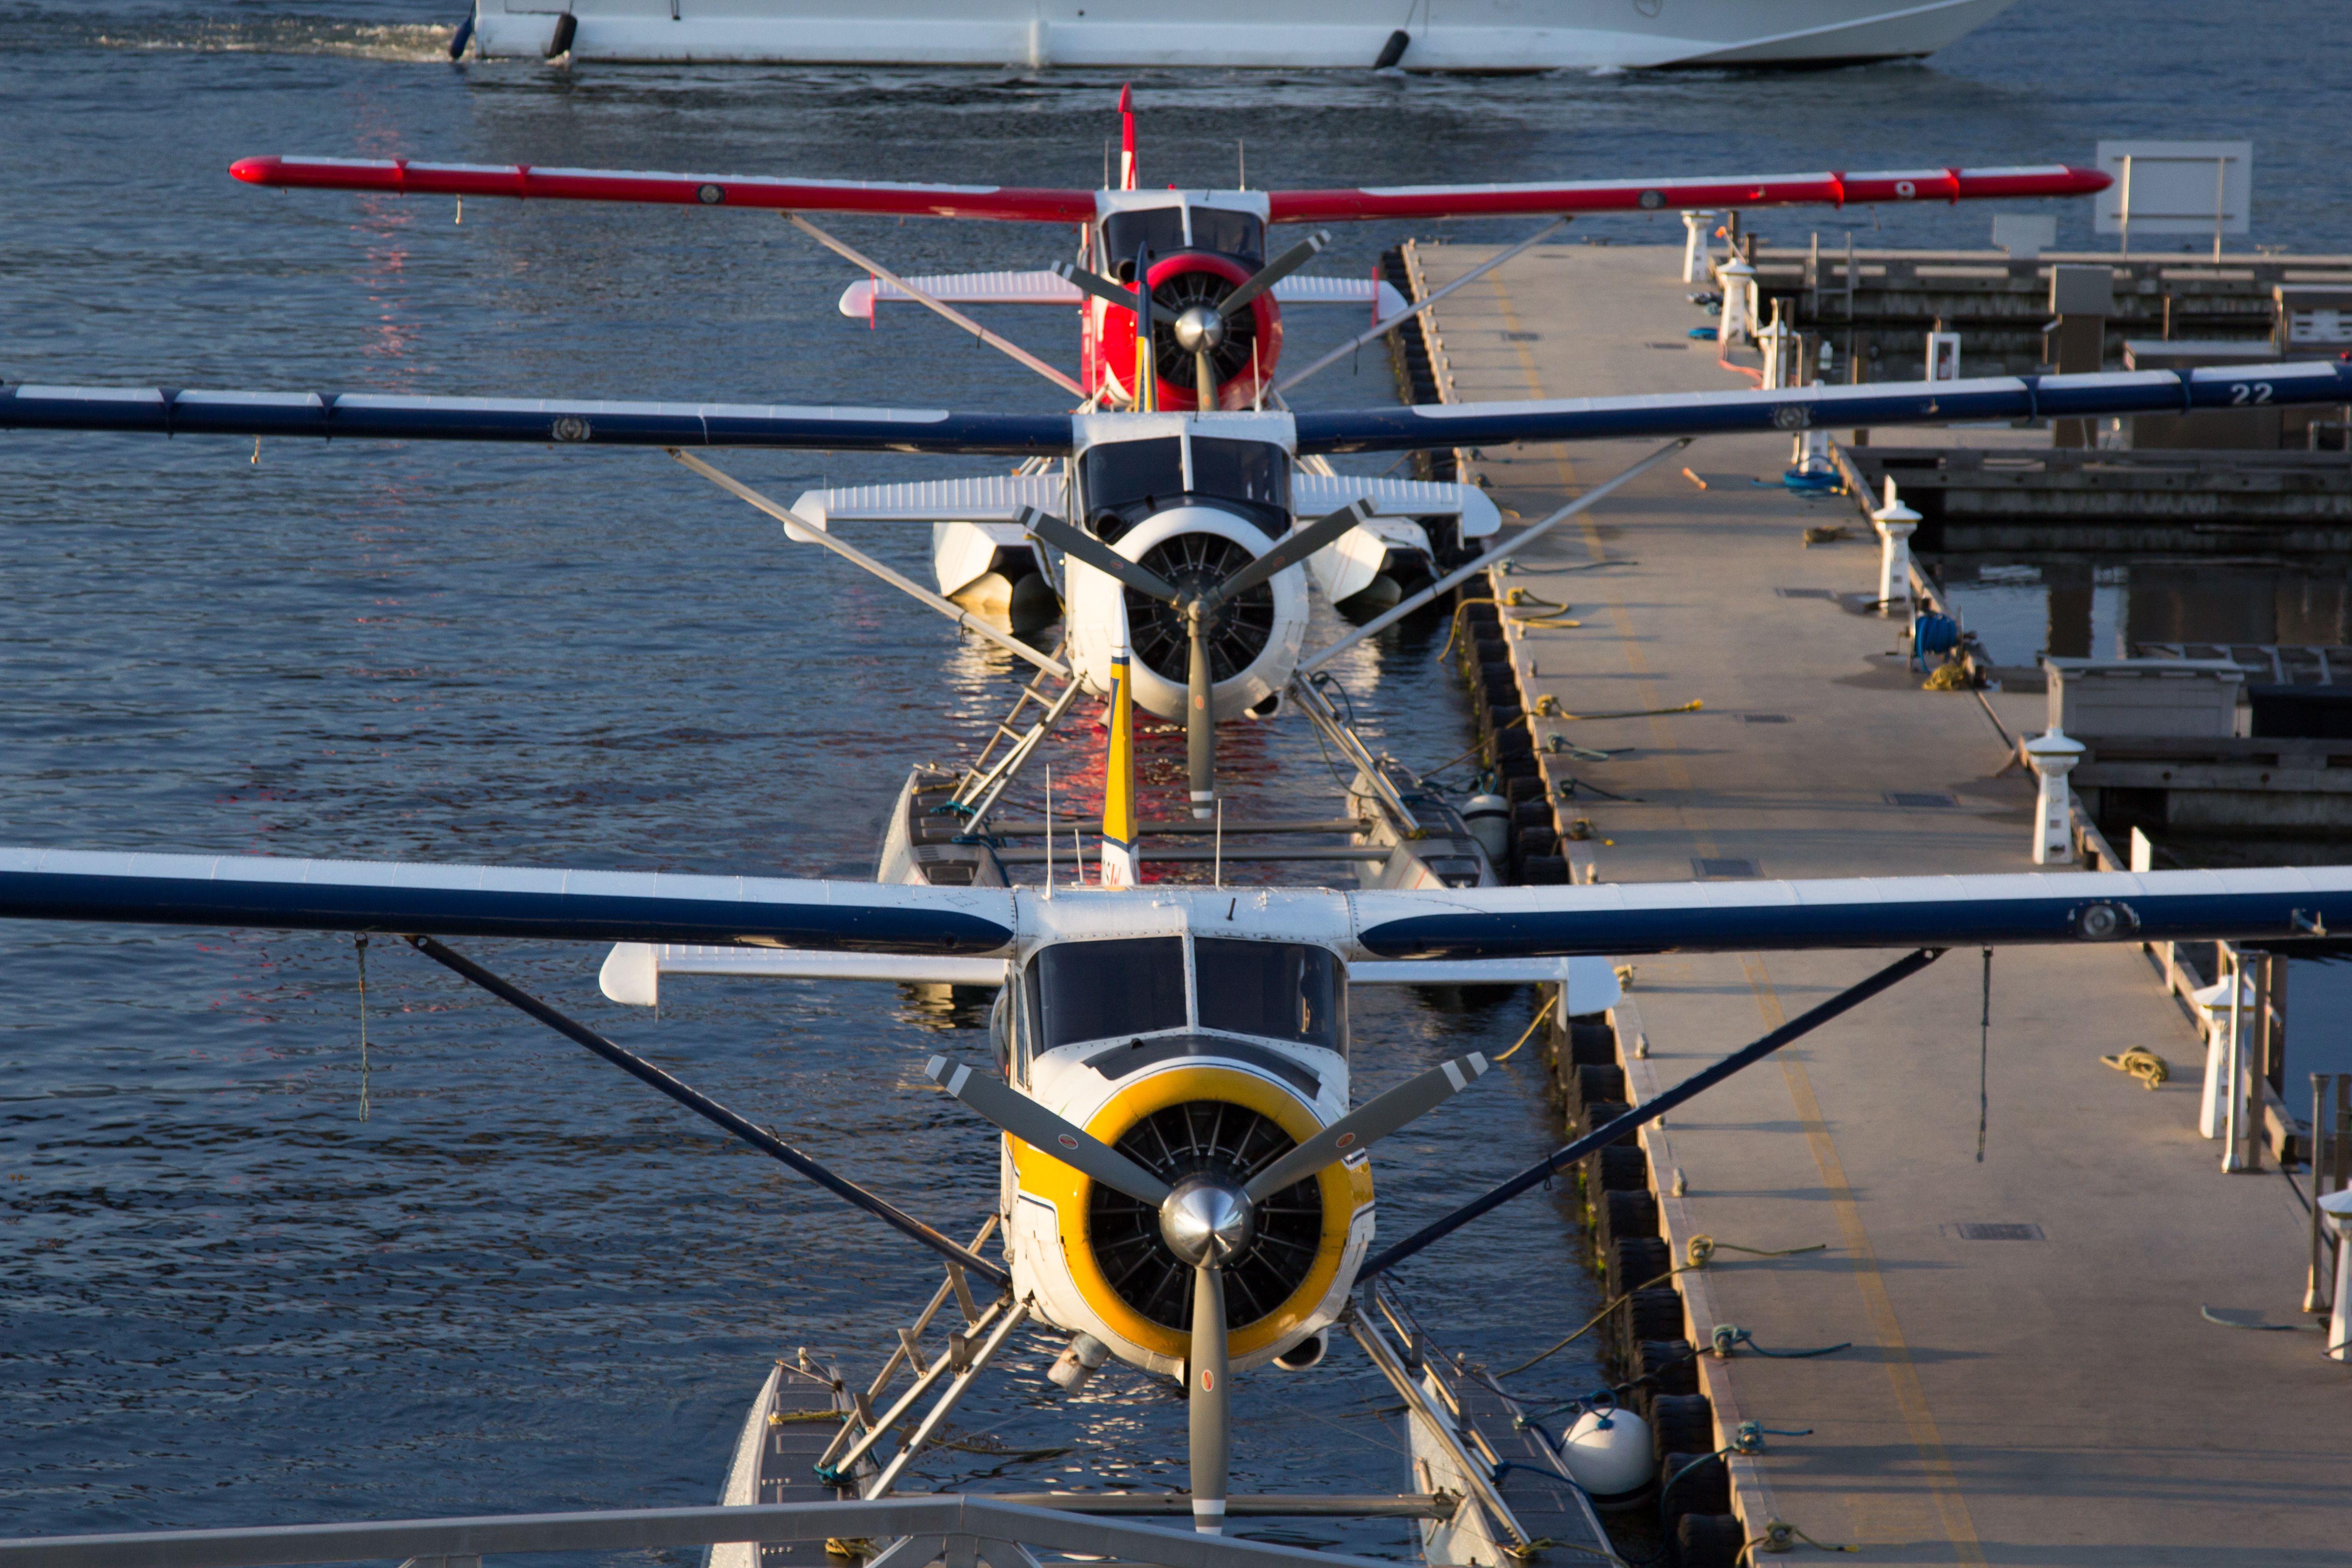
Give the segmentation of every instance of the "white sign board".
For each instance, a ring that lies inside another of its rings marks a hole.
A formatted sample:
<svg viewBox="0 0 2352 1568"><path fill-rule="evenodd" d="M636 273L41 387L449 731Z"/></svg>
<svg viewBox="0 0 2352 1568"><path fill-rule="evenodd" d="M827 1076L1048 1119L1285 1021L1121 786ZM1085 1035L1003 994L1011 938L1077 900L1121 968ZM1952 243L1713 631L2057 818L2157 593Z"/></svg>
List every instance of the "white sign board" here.
<svg viewBox="0 0 2352 1568"><path fill-rule="evenodd" d="M1992 216L1992 244L2003 249L2011 258L2031 258L2053 247L2056 239L2057 219L2053 215L2001 213Z"/></svg>
<svg viewBox="0 0 2352 1568"><path fill-rule="evenodd" d="M2096 233L2124 236L2141 235L2244 235L2250 232L2252 149L2252 142L2100 141L2096 150L2097 165L2115 184L2095 195Z"/></svg>

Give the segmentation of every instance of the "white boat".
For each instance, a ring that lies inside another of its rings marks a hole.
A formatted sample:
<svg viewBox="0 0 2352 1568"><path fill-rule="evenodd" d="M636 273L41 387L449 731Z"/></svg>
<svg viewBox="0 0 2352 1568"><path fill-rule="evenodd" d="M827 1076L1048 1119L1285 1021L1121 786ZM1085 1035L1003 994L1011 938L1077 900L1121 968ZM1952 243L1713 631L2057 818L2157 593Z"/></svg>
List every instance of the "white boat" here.
<svg viewBox="0 0 2352 1568"><path fill-rule="evenodd" d="M850 10L809 0L478 0L472 35L483 58L538 58L567 52L575 59L1006 67L1362 68L1483 72L1708 66L1786 68L1921 56L1943 47L1990 20L2014 0L1398 0L1379 7L1319 0L1196 0L1176 6L1139 0L882 0Z"/></svg>

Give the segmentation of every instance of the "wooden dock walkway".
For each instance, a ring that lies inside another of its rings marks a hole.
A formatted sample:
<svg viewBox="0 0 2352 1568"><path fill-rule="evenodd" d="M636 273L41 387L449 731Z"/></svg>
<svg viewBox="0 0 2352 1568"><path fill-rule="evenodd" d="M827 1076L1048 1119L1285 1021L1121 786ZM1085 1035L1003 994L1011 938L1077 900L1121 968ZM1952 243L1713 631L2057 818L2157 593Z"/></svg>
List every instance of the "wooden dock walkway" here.
<svg viewBox="0 0 2352 1568"><path fill-rule="evenodd" d="M1695 1343L1728 1322L1774 1351L1853 1342L1822 1359L1702 1358L1726 1442L1735 1418L1791 1432L1733 1469L1749 1535L1777 1517L1822 1542L1861 1545L1868 1562L2111 1565L2352 1563L2346 1367L2322 1360L2318 1333L2233 1331L2201 1316L2207 1305L2300 1325L2306 1218L2279 1172L2226 1177L2195 1126L2201 1048L2137 948L2004 950L1992 959L1983 1160L1978 1161L1983 960L1966 949L1699 1100L1646 1137L1674 1260L1702 1232L1722 1246L1705 1271L1684 1276ZM1808 502L1781 488L1787 437L1706 440L1546 540L1500 584L1570 606L1510 638L1523 689L1572 715L1656 710L1638 717L1530 721L1539 746L1555 733L1609 760L1544 755L1564 831L1581 817L1594 836L1575 847L1606 881L2028 871L2032 794L2002 735L2041 729L2042 695L1924 691L1898 648L1898 626L1857 607L1875 591L1875 540L1803 546L1807 524L1854 522L1849 500ZM1438 307L1438 370L1461 402L1743 385L1687 329L1710 322L1685 300L1677 248L1541 245ZM1637 1101L1862 977L1892 952L1639 958L1618 1024ZM1473 455L1498 503L1531 520L1652 448L1627 442ZM2098 1059L2136 1045L2171 1058L2172 1083L2153 1094ZM1438 247L1418 256L1433 287L1462 274L1491 250ZM1827 1250L1780 1259L1742 1254L1817 1244Z"/></svg>

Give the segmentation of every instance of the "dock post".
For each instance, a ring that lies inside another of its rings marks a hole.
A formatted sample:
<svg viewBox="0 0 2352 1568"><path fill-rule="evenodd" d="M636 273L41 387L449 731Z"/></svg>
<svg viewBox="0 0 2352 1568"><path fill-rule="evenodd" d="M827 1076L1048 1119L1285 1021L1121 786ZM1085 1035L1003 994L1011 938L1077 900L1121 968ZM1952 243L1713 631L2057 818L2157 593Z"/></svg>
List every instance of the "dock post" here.
<svg viewBox="0 0 2352 1568"><path fill-rule="evenodd" d="M2251 976L2245 949L2232 946L2230 965L2231 985L2229 1037L2229 1125L2222 1168L2228 1173L2258 1172L2262 1169L2263 1088L2266 1080L2262 1047L2265 1033L2263 1022L2270 1005L2268 965L2263 954L2254 956Z"/></svg>
<svg viewBox="0 0 2352 1568"><path fill-rule="evenodd" d="M1885 504L1872 513L1873 521L1882 539L1882 557L1877 602L1882 616L1895 616L1897 604L1907 625L1910 613L1910 540L1923 518L1894 495L1891 481Z"/></svg>
<svg viewBox="0 0 2352 1568"><path fill-rule="evenodd" d="M1795 363L1800 343L1797 334L1783 319L1780 298L1775 297L1773 319L1757 335L1764 358L1761 385L1767 389L1780 389L1794 385L1797 379Z"/></svg>
<svg viewBox="0 0 2352 1568"><path fill-rule="evenodd" d="M1717 214L1712 210L1683 210L1680 215L1686 230L1682 279L1686 283L1703 283L1707 281L1707 239Z"/></svg>
<svg viewBox="0 0 2352 1568"><path fill-rule="evenodd" d="M1732 344L1752 342L1757 330L1755 268L1744 259L1737 256L1716 269L1723 296L1718 333L1718 350L1727 350Z"/></svg>
<svg viewBox="0 0 2352 1568"><path fill-rule="evenodd" d="M2024 742L2022 748L2040 780L2036 830L2032 858L2036 865L2069 863L2074 858L2071 826L2071 795L2066 777L2086 750L2082 744L2054 729Z"/></svg>
<svg viewBox="0 0 2352 1568"><path fill-rule="evenodd" d="M2315 1201L2335 1237L2336 1266L2333 1303L2327 1324L2326 1356L2339 1362L2352 1361L2352 1191L2340 1191Z"/></svg>

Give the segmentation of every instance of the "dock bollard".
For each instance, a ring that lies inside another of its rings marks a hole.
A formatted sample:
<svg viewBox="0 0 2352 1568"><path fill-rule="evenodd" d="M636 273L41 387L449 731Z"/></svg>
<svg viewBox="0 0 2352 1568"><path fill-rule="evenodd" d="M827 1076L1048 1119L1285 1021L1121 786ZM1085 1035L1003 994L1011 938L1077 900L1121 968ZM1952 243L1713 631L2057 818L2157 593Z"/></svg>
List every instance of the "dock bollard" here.
<svg viewBox="0 0 2352 1568"><path fill-rule="evenodd" d="M2315 1200L2336 1238L2336 1276L2332 1311L2328 1321L2326 1355L2339 1362L2352 1361L2352 1189L2343 1189Z"/></svg>
<svg viewBox="0 0 2352 1568"><path fill-rule="evenodd" d="M1782 318L1780 300L1776 297L1774 318L1757 335L1764 358L1761 386L1767 389L1783 388L1796 384L1797 370L1794 360L1800 347L1798 334Z"/></svg>
<svg viewBox="0 0 2352 1568"><path fill-rule="evenodd" d="M1684 258L1683 279L1685 283L1703 283L1707 281L1707 240L1717 215L1714 210L1684 210L1680 215L1687 229Z"/></svg>
<svg viewBox="0 0 2352 1568"><path fill-rule="evenodd" d="M1899 500L1890 482L1885 504L1871 514L1883 542L1877 605L1883 616L1900 614L1907 625L1910 618L1910 540L1922 520L1921 515Z"/></svg>
<svg viewBox="0 0 2352 1568"><path fill-rule="evenodd" d="M1743 258L1738 257L1716 268L1723 297L1718 334L1719 349L1734 344L1752 342L1756 331L1756 275L1754 267Z"/></svg>
<svg viewBox="0 0 2352 1568"><path fill-rule="evenodd" d="M2054 729L2024 742L2022 748L2040 780L2035 838L2032 858L2036 865L2071 863L2074 858L2071 831L2071 793L2066 777L2086 750L2082 744Z"/></svg>

